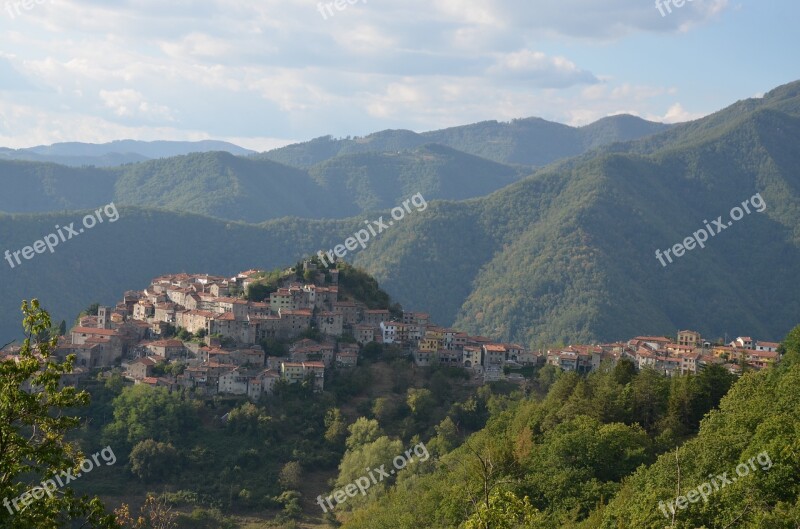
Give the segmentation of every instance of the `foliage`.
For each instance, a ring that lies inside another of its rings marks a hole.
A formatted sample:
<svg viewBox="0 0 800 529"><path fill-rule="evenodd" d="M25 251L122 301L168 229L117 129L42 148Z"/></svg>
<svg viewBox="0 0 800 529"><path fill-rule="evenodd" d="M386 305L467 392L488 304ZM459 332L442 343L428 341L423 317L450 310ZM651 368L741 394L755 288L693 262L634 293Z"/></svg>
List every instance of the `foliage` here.
<svg viewBox="0 0 800 529"><path fill-rule="evenodd" d="M0 511L0 526L9 529L58 529L74 522L86 527L110 529L116 527L111 516L106 514L98 498L77 497L70 486L56 493L45 495L41 487L34 489L33 484L40 483L64 472L80 474L79 463L84 459L80 450L66 439L68 433L79 426L79 418L67 411L88 404L90 396L71 387L60 387L61 376L71 372L74 358L71 354L64 363L57 362L53 356L57 343L57 337L49 338L51 323L49 315L35 299L22 303L23 325L26 337L16 359L0 361L0 497L17 502L16 506L8 502Z"/></svg>
<svg viewBox="0 0 800 529"><path fill-rule="evenodd" d="M179 466L178 455L177 451L172 444L167 443L157 442L151 439L146 439L136 444L131 451L130 458L131 472L145 482L162 481L171 477L176 471Z"/></svg>
<svg viewBox="0 0 800 529"><path fill-rule="evenodd" d="M185 440L197 426L196 402L182 400L177 393L170 393L164 388L153 388L143 385L136 385L123 389L121 394L113 400L114 420L105 428L104 435L108 442L117 446L127 446L132 447L139 442L148 439L164 442L179 442Z"/></svg>

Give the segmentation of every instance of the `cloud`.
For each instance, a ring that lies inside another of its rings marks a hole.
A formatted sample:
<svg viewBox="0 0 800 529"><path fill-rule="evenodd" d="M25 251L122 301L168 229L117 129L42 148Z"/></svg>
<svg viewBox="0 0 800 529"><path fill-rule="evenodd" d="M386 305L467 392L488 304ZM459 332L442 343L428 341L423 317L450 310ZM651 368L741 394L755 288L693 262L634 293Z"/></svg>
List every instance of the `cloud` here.
<svg viewBox="0 0 800 529"><path fill-rule="evenodd" d="M592 74L578 68L574 63L563 57L549 57L543 53L525 50L500 56L495 64L487 70L489 75L528 81L537 86L549 88L562 88L578 84L590 84L597 83L598 79Z"/></svg>
<svg viewBox="0 0 800 529"><path fill-rule="evenodd" d="M326 19L319 14L316 0L173 0L57 0L12 21L0 19L0 45L16 53L0 59L0 90L25 90L26 112L35 111L35 122L14 121L21 138L39 134L41 144L48 138L88 133L69 119L91 122L107 134L131 133L141 137L160 129L183 137L205 133L213 137L305 138L327 134L363 134L389 127L424 130L488 119L510 119L535 115L559 121L582 121L623 111L661 115L669 89L613 79L590 63L580 46L604 45L632 35L676 33L712 20L727 9L727 0L697 0L663 18L651 2L619 0L393 0L358 2ZM47 119L62 130L46 132L37 123ZM0 103L15 105L15 101L0 94ZM567 41L575 46L557 47Z"/></svg>
<svg viewBox="0 0 800 529"><path fill-rule="evenodd" d="M124 118L140 118L145 120L158 121L175 121L168 107L160 105L155 105L145 100L144 96L136 90L128 89L123 89L114 91L102 90L99 93L101 99L107 108L111 109L115 115Z"/></svg>

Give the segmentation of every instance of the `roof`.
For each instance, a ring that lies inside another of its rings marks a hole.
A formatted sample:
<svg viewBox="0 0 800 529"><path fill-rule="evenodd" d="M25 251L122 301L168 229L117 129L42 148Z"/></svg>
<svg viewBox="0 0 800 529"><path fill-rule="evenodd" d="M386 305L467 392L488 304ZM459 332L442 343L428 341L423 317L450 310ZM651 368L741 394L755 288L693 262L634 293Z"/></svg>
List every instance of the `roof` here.
<svg viewBox="0 0 800 529"><path fill-rule="evenodd" d="M184 345L182 341L178 340L173 340L169 339L167 340L163 340L155 341L146 345L157 347L183 347Z"/></svg>
<svg viewBox="0 0 800 529"><path fill-rule="evenodd" d="M141 357L131 363L134 364L143 364L147 366L153 366L157 364L157 362L148 357Z"/></svg>
<svg viewBox="0 0 800 529"><path fill-rule="evenodd" d="M119 334L116 330L96 328L80 327L74 327L71 332L75 333L86 334L93 334L105 336L115 336Z"/></svg>

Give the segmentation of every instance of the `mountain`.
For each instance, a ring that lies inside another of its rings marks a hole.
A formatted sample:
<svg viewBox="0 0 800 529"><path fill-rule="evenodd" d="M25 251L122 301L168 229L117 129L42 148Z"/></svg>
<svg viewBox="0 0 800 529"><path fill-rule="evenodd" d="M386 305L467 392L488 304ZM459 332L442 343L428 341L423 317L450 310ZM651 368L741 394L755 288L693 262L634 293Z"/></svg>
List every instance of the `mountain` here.
<svg viewBox="0 0 800 529"><path fill-rule="evenodd" d="M355 153L400 151L415 148L428 143L435 143L501 163L531 166L544 166L557 160L580 154L603 145L645 137L669 129L668 125L646 121L640 118L628 115L619 115L605 118L584 127L573 127L536 118L520 119L505 123L490 121L418 134L408 130L389 130L354 139L335 139L329 136L279 148L257 156L288 165L306 168L336 157Z"/></svg>
<svg viewBox="0 0 800 529"><path fill-rule="evenodd" d="M528 345L620 339L639 334L669 334L689 326L712 338L743 332L762 340L776 340L791 328L800 309L800 287L796 280L800 258L800 103L800 83L794 83L691 123L680 125L648 138L622 143L552 165L485 197L432 202L425 211L414 212L370 242L368 247L347 256L375 276L393 297L408 308L429 312L435 322ZM365 212L343 220L277 219L255 226L160 210L126 208L117 224L105 225L13 270L0 260L4 323L23 297L46 294L60 315L69 317L92 301L113 302L124 288L136 288L156 274L194 269L222 275L253 267L267 268L333 247L382 213ZM415 154L351 155L352 169L333 159L308 173L269 162L216 154L194 155L172 161L177 174L207 172L212 183L222 174L233 178L206 197L178 179L156 161L137 165L128 189L99 169L80 173L86 196L73 192L68 182L47 198L39 196L61 181L52 177L54 166L25 165L40 183L23 196L25 178L20 176L11 186L13 202L3 193L1 210L26 201L67 199L94 209L108 190L163 198L163 208L184 199L184 208L210 208L214 202L248 197L250 181L237 178L242 168L266 165L283 171L280 200L303 197L308 189L318 189L332 201L349 200L342 208L383 207L385 198L405 189L393 179L357 177L360 162L391 164ZM0 216L0 250L22 248L78 215L64 212L56 214ZM671 248L719 217L724 224L731 209L747 201L750 212L699 247L662 267L654 251ZM344 182L344 189L364 189L394 182L394 190L350 197L327 180L354 176L355 182ZM439 146L426 146L419 156L459 154ZM243 212L270 198L266 193L240 205ZM182 196L168 197L172 181L179 182ZM758 213L755 196L763 198L765 209ZM145 168L152 163L163 172Z"/></svg>
<svg viewBox="0 0 800 529"><path fill-rule="evenodd" d="M774 109L792 107L800 96L786 90L766 97L748 113L740 113L738 104L725 115L716 115L686 127L684 134L694 136L690 143L670 130L671 141L646 156L634 152L643 148L637 141L628 146L633 154L620 152L585 155L576 161L548 168L523 181L476 201L435 205L420 225L402 224L355 260L373 273L397 300L431 312L435 320L474 332L535 345L566 342L618 339L640 333L670 334L689 325L712 338L739 331L768 339L778 338L792 326L799 308L797 281L800 234L800 150L800 118ZM729 211L758 193L766 203L765 212L749 214L709 241L705 249L695 249L664 268L657 259L654 250L670 248L720 216L727 220ZM656 137L640 141L650 144L659 142Z"/></svg>
<svg viewBox="0 0 800 529"><path fill-rule="evenodd" d="M267 160L239 157L223 152L199 153L113 168L72 168L50 164L0 161L0 180L7 192L0 196L0 211L11 213L47 212L96 207L114 201L117 206L130 205L197 213L230 220L258 223L266 220L288 216L311 218L341 218L360 214L366 211L394 207L413 194L421 193L428 199L462 199L482 196L519 180L530 172L524 168L508 166L482 159L443 146L427 145L409 151L343 156L313 167L309 171L293 168Z"/></svg>
<svg viewBox="0 0 800 529"><path fill-rule="evenodd" d="M58 143L47 146L39 146L22 149L0 149L0 159L47 162L76 167L84 166L111 167L153 159L170 157L195 153L221 151L241 156L253 154L255 152L227 142L208 140L194 142L160 141L149 142L130 140L119 140L108 143L96 144L74 142Z"/></svg>

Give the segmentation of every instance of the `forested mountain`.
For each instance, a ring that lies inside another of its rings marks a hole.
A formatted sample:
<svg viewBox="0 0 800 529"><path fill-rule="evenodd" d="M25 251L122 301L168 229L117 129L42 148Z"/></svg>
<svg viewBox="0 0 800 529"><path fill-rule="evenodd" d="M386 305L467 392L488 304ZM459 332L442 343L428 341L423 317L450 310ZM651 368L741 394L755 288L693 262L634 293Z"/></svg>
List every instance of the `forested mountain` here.
<svg viewBox="0 0 800 529"><path fill-rule="evenodd" d="M526 169L499 164L438 145L426 145L409 151L345 156L321 164L308 171L293 168L270 161L238 157L222 152L194 154L112 168L73 168L51 164L0 161L0 181L5 192L0 197L0 211L15 213L43 212L96 207L113 201L117 204L161 208L254 223L287 216L310 218L341 218L356 215L371 209L393 207L412 194L421 193L428 199L462 199L482 196L517 181L530 172Z"/></svg>
<svg viewBox="0 0 800 529"><path fill-rule="evenodd" d="M562 341L613 340L641 332L671 334L679 327L696 325L703 334L716 337L739 330L774 339L791 326L800 307L792 276L797 274L800 210L800 151L800 119L774 109L791 108L797 95L785 90L768 96L748 114L734 110L715 127L697 123L686 131L688 135L703 127L707 132L687 145L673 149L671 143L650 155L605 153L552 167L481 200L435 206L422 225L402 225L357 258L402 302L432 311L436 319L476 332L535 345ZM721 215L727 221L730 210L758 193L766 202L766 211L745 216L714 238L663 268L654 251L670 248Z"/></svg>
<svg viewBox="0 0 800 529"><path fill-rule="evenodd" d="M207 140L194 142L164 141L149 142L130 140L121 140L102 144L94 144L75 142L56 143L52 145L18 149L0 148L0 160L20 160L46 162L78 167L85 166L110 167L157 158L163 158L201 152L222 151L237 155L248 155L254 152L227 142Z"/></svg>
<svg viewBox="0 0 800 529"><path fill-rule="evenodd" d="M533 166L543 166L560 159L574 156L603 145L640 138L668 129L667 125L646 121L630 115L619 115L605 118L584 127L573 127L536 118L520 119L505 123L490 121L418 134L407 130L388 130L372 134L362 138L333 139L329 136L276 149L258 156L296 167L307 168L335 157L364 152L389 152L411 149L429 143L436 143L497 162Z"/></svg>

